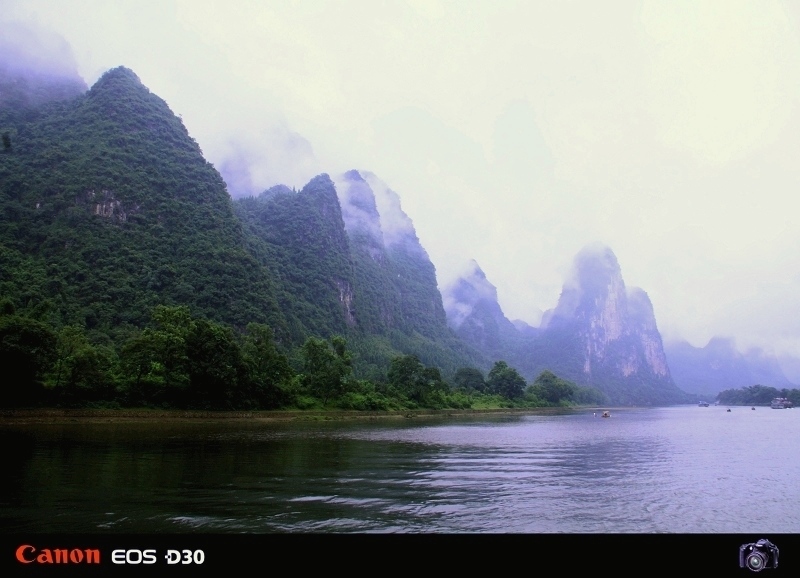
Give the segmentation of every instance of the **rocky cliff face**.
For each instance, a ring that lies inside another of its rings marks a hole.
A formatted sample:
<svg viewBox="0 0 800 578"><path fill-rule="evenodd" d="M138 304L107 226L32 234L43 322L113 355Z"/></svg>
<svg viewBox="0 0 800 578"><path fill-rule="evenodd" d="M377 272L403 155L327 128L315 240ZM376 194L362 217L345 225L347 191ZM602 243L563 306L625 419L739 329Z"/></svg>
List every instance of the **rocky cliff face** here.
<svg viewBox="0 0 800 578"><path fill-rule="evenodd" d="M615 255L608 247L596 245L585 248L575 257L572 273L565 283L557 306L544 314L541 327L535 328L521 322L508 321L498 303L496 290L476 263L463 275L443 291L449 323L457 335L492 360L506 360L532 382L543 370L549 370L566 379L603 390L613 403L639 405L677 402L685 398L685 394L676 388L671 377L651 302L644 290L626 287Z"/></svg>
<svg viewBox="0 0 800 578"><path fill-rule="evenodd" d="M627 294L628 332L638 340L641 348L636 348L643 353L644 366L638 364L639 359L631 358L631 364L623 373L629 375L644 368L657 377L670 379L670 372L664 350L661 336L658 330L652 305L648 296L641 288L629 288Z"/></svg>
<svg viewBox="0 0 800 578"><path fill-rule="evenodd" d="M578 383L595 386L606 391L613 400L622 403L637 403L677 401L681 395L672 380L650 300L643 290L636 288L626 288L616 256L609 248L597 245L585 248L576 256L571 276L564 285L557 307L545 317L546 321L538 345L544 355L534 355L540 364L551 364L551 369Z"/></svg>
<svg viewBox="0 0 800 578"><path fill-rule="evenodd" d="M358 288L355 297L354 307L358 312L360 328L369 333L383 333L394 327L400 320L398 305L399 296L394 283L391 264L387 251L374 192L358 171L352 170L336 178L335 182L352 256L355 282Z"/></svg>

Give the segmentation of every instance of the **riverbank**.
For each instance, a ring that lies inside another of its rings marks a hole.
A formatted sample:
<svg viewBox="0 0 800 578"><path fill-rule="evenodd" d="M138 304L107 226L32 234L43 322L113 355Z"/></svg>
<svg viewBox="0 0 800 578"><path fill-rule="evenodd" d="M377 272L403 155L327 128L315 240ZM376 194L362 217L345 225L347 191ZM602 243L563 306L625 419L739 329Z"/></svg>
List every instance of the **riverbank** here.
<svg viewBox="0 0 800 578"><path fill-rule="evenodd" d="M601 411L595 408L586 407L560 408L513 408L380 411L308 410L282 411L222 411L131 409L71 409L49 408L0 410L0 420L5 423L14 422L41 422L90 421L114 422L120 421L163 420L237 420L260 421L305 421L402 419L454 417L489 415L555 415L586 411Z"/></svg>

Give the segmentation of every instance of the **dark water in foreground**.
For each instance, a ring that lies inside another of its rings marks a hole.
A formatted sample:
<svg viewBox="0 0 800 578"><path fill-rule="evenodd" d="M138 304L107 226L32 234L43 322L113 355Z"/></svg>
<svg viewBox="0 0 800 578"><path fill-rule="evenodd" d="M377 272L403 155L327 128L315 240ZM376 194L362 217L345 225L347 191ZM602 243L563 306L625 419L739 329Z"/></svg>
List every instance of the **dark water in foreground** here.
<svg viewBox="0 0 800 578"><path fill-rule="evenodd" d="M800 409L780 410L682 407L617 411L607 420L587 412L569 415L462 418L364 422L271 423L247 421L34 424L14 426L0 422L0 446L11 459L3 462L0 519L2 532L126 532L484 532L695 533L800 532L800 470Z"/></svg>

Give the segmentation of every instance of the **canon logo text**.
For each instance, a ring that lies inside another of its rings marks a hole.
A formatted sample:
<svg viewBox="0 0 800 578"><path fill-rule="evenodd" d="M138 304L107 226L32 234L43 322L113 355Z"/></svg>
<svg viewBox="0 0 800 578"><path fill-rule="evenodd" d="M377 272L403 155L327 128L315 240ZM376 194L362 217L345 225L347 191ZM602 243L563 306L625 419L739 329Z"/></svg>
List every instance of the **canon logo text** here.
<svg viewBox="0 0 800 578"><path fill-rule="evenodd" d="M60 548L46 548L39 550L31 545L20 545L16 551L16 558L20 563L27 564L33 563L44 564L100 564L100 549L84 549L74 548L70 549Z"/></svg>

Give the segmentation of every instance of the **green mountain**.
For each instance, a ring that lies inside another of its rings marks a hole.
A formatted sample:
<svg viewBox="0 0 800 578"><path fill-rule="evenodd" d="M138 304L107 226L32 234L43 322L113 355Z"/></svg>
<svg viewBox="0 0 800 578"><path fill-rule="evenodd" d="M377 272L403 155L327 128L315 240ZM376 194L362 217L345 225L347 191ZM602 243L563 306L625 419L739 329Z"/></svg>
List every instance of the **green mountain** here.
<svg viewBox="0 0 800 578"><path fill-rule="evenodd" d="M109 70L87 91L75 90L76 82L61 80L0 80L5 100L0 111L0 128L6 145L0 153L0 294L12 312L45 322L57 332L68 326L80 328L94 342L114 348L130 365L138 339L153 351L156 333L140 334L144 327L179 336L205 328L205 347L213 343L215 326L194 326L185 313L161 311L153 321L156 306L187 306L192 317L224 324L240 332L251 322L269 325L286 352L299 347L310 337L346 336L356 375L383 382L392 358L406 353L451 375L460 367L475 364L475 354L449 331L433 267L396 195L372 175L353 171L340 179L340 191L327 175L317 176L298 192L278 185L256 197L232 201L218 172L209 164L179 118L127 68ZM168 367L149 380L154 383L174 381ZM358 211L370 232L356 225ZM218 342L230 344L231 336L218 334ZM186 362L179 356L168 362L184 367Z"/></svg>
<svg viewBox="0 0 800 578"><path fill-rule="evenodd" d="M144 326L156 304L189 305L195 314L241 327L252 321L271 323L281 335L286 329L269 276L245 249L243 233L220 175L204 158L200 148L164 101L150 92L131 70L120 67L106 72L89 91L71 98L42 103L20 115L18 107L6 106L0 111L0 133L8 134L10 143L0 154L0 293L19 308L46 307L56 325L74 324L111 334L130 326Z"/></svg>
<svg viewBox="0 0 800 578"><path fill-rule="evenodd" d="M456 337L448 327L441 295L438 288L435 268L418 238L412 221L402 209L399 196L373 173L353 170L337 178L337 186L356 273L356 307L360 325L358 343L363 356L372 360L374 367L379 367L392 351L414 355L427 365L440 367L447 376L452 376L458 368L466 366L489 366L479 352Z"/></svg>
<svg viewBox="0 0 800 578"><path fill-rule="evenodd" d="M310 335L328 337L338 334L344 335L357 324L354 306L354 272L338 199L333 183L327 175L320 175L311 180L302 190L296 193L283 186L273 187L257 197L242 198L235 202L236 210L247 234L248 247L259 263L275 280L278 300L281 310L289 323L293 343L300 344Z"/></svg>
<svg viewBox="0 0 800 578"><path fill-rule="evenodd" d="M399 198L373 175L352 170L333 181L326 175L316 177L298 193L280 185L255 196L235 201L236 211L244 225L250 250L275 281L280 307L288 321L294 342L299 344L309 335L327 337L344 334L355 354L355 369L359 376L382 380L391 359L400 354L416 355L424 364L439 366L448 376L461 366L475 364L476 353L455 337L448 328L433 264L419 242L411 221L400 207ZM384 213L377 211L380 203Z"/></svg>
<svg viewBox="0 0 800 578"><path fill-rule="evenodd" d="M651 307L644 292L625 289L613 253L583 253L576 261L576 278L566 288L546 327L521 331L502 315L494 289L479 269L450 295L467 314L450 328L437 284L436 271L396 193L372 173L352 171L340 176L318 175L298 192L281 185L233 203L221 177L164 101L148 90L132 71L121 67L108 71L87 92L74 77L39 77L0 68L0 352L6 362L25 349L31 382L43 379L38 367L50 366L47 383L84 383L100 400L103 384L116 382L132 404L144 399L168 405L238 407L237 398L264 408L312 391L335 392L295 377L280 353L292 353L295 371L304 363L319 377L328 361L374 383L406 383L398 375L416 375L426 388L466 367L487 369L496 360L505 359L531 379L547 368L580 384L598 386L618 403L663 403L681 397L669 375ZM379 393L365 388L359 394L371 405ZM42 347L22 343L30 337Z"/></svg>

